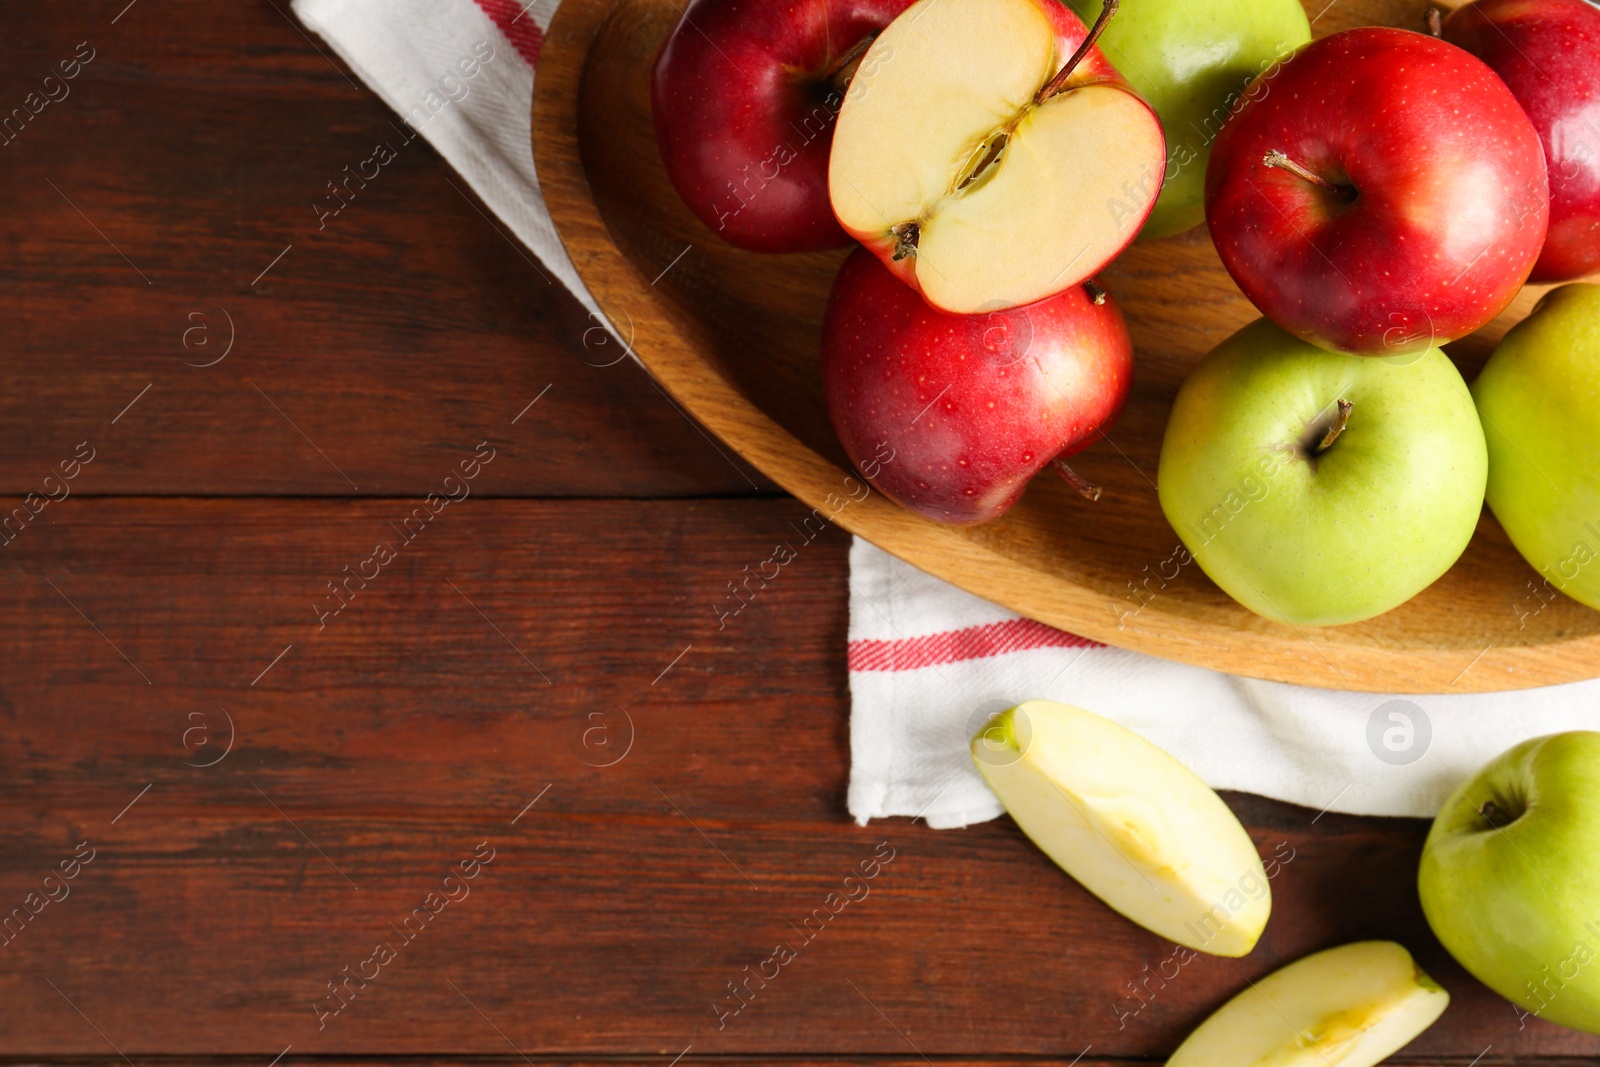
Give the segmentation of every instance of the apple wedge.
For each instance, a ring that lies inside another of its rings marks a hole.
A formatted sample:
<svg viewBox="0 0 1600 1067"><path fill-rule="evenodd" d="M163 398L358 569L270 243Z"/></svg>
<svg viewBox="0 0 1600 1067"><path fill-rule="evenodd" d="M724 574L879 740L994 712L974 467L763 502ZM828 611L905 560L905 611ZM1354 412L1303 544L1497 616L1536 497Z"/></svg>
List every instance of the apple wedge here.
<svg viewBox="0 0 1600 1067"><path fill-rule="evenodd" d="M1251 838L1218 795L1174 757L1120 725L1082 709L1048 701L1029 701L992 718L972 740L972 756L980 772L1022 831L1055 863L1112 908L1139 925L1188 948L1223 956L1240 957L1254 948L1272 907L1267 876Z"/></svg>
<svg viewBox="0 0 1600 1067"><path fill-rule="evenodd" d="M1374 1067L1432 1025L1447 1007L1450 995L1420 970L1405 947L1387 940L1346 944L1305 957L1258 981L1222 1006L1188 1037L1168 1061L1166 1067L1222 1067L1226 1065L1255 1065L1277 1067Z"/></svg>
<svg viewBox="0 0 1600 1067"><path fill-rule="evenodd" d="M995 311L1037 301L1088 280L1132 241L1155 203L1165 169L1165 142L1158 117L1092 44L1117 4L1109 0L1091 32L1060 0L919 0L891 22L868 49L844 96L829 162L829 196L840 224L937 309L960 314Z"/></svg>

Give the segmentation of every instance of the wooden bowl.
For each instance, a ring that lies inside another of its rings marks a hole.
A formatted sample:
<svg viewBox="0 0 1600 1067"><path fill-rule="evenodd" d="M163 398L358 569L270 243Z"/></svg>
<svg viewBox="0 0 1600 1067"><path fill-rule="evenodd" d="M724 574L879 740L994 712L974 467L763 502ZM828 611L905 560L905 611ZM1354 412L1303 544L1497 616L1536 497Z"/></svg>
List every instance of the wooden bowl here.
<svg viewBox="0 0 1600 1067"><path fill-rule="evenodd" d="M1038 477L1016 508L999 521L973 528L949 528L911 514L876 493L856 502L862 484L849 468L825 414L819 370L820 321L831 280L844 252L773 257L741 252L719 241L680 201L665 174L653 134L647 83L657 49L680 15L677 0L563 0L543 46L534 100L533 141L537 171L557 230L586 285L641 361L681 405L739 454L819 514L934 575L1045 623L1106 643L1242 675L1331 688L1413 693L1504 690L1600 676L1600 614L1545 589L1486 511L1470 548L1448 574L1405 606L1368 622L1336 628L1298 628L1261 619L1234 603L1194 567L1172 563L1178 539L1159 509L1154 480L1162 433L1173 396L1189 368L1215 344L1257 316L1221 266L1204 228L1164 241L1136 244L1100 277L1127 314L1137 354L1132 396L1110 439L1073 459L1074 468L1106 489L1099 503L1083 502L1052 477ZM1425 0L1305 0L1318 35L1360 25L1421 26ZM1502 318L1450 350L1470 380L1509 325L1525 315L1543 290L1531 286Z"/></svg>

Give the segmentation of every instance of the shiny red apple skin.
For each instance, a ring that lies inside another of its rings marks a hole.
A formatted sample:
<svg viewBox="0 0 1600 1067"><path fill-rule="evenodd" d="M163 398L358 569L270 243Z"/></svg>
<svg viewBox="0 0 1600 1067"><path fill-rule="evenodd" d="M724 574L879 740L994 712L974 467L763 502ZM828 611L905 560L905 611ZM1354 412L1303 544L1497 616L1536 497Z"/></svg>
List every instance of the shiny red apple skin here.
<svg viewBox="0 0 1600 1067"><path fill-rule="evenodd" d="M1504 80L1531 119L1545 149L1550 191L1549 233L1529 281L1547 283L1570 281L1600 271L1600 8L1583 0L1480 0L1454 11L1443 23L1444 38L1483 59Z"/></svg>
<svg viewBox="0 0 1600 1067"><path fill-rule="evenodd" d="M837 435L852 463L875 474L871 484L906 508L946 524L971 525L995 519L1014 506L1032 477L1053 459L1078 452L1095 442L1115 422L1127 398L1132 378L1132 346L1122 313L1108 295L1098 306L1083 284L1026 306L985 314L955 316L932 308L866 249L858 249L843 263L826 309L822 345L822 369L827 404Z"/></svg>
<svg viewBox="0 0 1600 1067"><path fill-rule="evenodd" d="M834 218L828 192L827 173L833 130L842 96L829 82L829 74L856 43L886 26L912 0L691 0L657 57L652 80L652 108L658 144L668 174L682 199L710 229L737 247L760 252L799 252L846 246L851 241Z"/></svg>
<svg viewBox="0 0 1600 1067"><path fill-rule="evenodd" d="M1473 332L1500 313L1522 288L1544 243L1550 204L1543 151L1533 125L1505 84L1486 64L1452 44L1406 30L1370 27L1348 30L1314 42L1246 89L1244 105L1223 127L1214 145L1206 182L1207 224L1224 266L1247 297L1279 327L1323 348L1357 354L1388 355L1417 352ZM1275 150L1319 176L1354 189L1352 201L1263 160Z"/></svg>

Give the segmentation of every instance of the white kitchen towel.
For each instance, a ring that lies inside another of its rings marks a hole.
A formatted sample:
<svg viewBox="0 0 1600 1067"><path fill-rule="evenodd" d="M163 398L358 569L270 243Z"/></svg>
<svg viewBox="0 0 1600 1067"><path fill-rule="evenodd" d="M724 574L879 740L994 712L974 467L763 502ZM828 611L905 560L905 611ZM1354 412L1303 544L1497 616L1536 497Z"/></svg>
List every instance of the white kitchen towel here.
<svg viewBox="0 0 1600 1067"><path fill-rule="evenodd" d="M1021 618L918 571L857 539L851 550L849 646L852 766L847 808L857 820L920 815L933 827L953 827L993 818L1002 810L970 764L966 741L988 714L1027 698L1053 698L1115 718L1175 754L1215 787L1267 795L1316 809L1365 814L1427 816L1477 767L1520 739L1563 729L1600 727L1600 681L1523 692L1480 695L1389 697L1319 690L1243 679L1099 645ZM293 9L413 129L428 140L526 247L602 321L558 240L539 192L531 155L530 116L534 67L556 0L296 0Z"/></svg>
<svg viewBox="0 0 1600 1067"><path fill-rule="evenodd" d="M1026 699L1045 698L1081 706L1124 724L1178 757L1213 787L1255 793L1325 811L1394 816L1432 816L1456 787L1491 758L1522 739L1561 730L1600 728L1600 680L1506 693L1392 696L1334 691L1247 679L1097 644L1026 619L940 581L858 539L851 546L849 642L852 766L847 807L856 819L922 815L932 827L956 827L996 817L1002 809L972 765L967 742L989 715Z"/></svg>

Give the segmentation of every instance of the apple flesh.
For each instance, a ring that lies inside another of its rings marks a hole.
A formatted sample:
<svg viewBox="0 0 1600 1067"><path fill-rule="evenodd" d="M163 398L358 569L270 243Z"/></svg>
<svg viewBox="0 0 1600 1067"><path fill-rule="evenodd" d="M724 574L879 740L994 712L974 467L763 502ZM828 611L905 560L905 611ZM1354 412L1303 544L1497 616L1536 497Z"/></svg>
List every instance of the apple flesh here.
<svg viewBox="0 0 1600 1067"><path fill-rule="evenodd" d="M1160 120L1094 46L1083 22L1057 0L919 0L875 38L844 97L833 144L828 183L833 207L844 229L879 256L892 271L940 310L968 315L1023 305L1071 288L1090 278L1132 241L1157 198L1165 162Z"/></svg>
<svg viewBox="0 0 1600 1067"><path fill-rule="evenodd" d="M1509 331L1472 386L1488 445L1488 504L1514 545L1550 586L1590 607L1600 610L1600 466L1595 463L1596 442L1600 440L1600 286L1575 282L1546 294L1529 317Z"/></svg>
<svg viewBox="0 0 1600 1067"><path fill-rule="evenodd" d="M763 252L799 252L847 245L850 239L835 221L828 197L827 167L838 109L854 66L874 36L908 5L908 0L691 0L657 57L651 85L654 124L663 163L680 196L706 226L736 247Z"/></svg>
<svg viewBox="0 0 1600 1067"><path fill-rule="evenodd" d="M1549 209L1548 183L1538 133L1508 88L1481 60L1441 40L1404 30L1369 27L1344 31L1312 43L1246 91L1246 102L1224 126L1213 147L1206 180L1206 219L1222 262L1242 291L1263 314L1293 335L1330 350L1369 355L1421 352L1473 332L1499 314L1521 289L1544 243Z"/></svg>
<svg viewBox="0 0 1600 1067"><path fill-rule="evenodd" d="M822 372L828 410L845 453L879 490L909 509L945 523L975 525L1007 512L1042 466L1088 447L1117 419L1131 385L1132 347L1123 317L1108 295L1081 285L1026 307L968 317L937 312L899 281L869 252L860 248L845 261L835 282L825 314L822 343Z"/></svg>
<svg viewBox="0 0 1600 1067"><path fill-rule="evenodd" d="M1257 942L1270 914L1270 889L1259 854L1246 831L1220 797L1174 757L1124 727L1082 709L1048 701L1028 701L990 720L972 740L973 762L1019 827L1049 858L1101 900L1132 921L1162 937L1199 951L1235 958L1247 954Z"/></svg>
<svg viewBox="0 0 1600 1067"><path fill-rule="evenodd" d="M1576 731L1526 740L1493 760L1447 799L1425 842L1417 884L1426 920L1449 953L1481 982L1532 1014L1558 1024L1600 1034L1600 875L1593 864L1600 851L1600 732Z"/></svg>
<svg viewBox="0 0 1600 1067"><path fill-rule="evenodd" d="M1449 1004L1449 994L1417 967L1407 949L1391 941L1369 941L1344 945L1307 956L1250 985L1206 1020L1175 1052L1165 1067L1227 1067L1250 1064L1277 1067L1374 1067L1410 1042L1437 1020Z"/></svg>
<svg viewBox="0 0 1600 1067"><path fill-rule="evenodd" d="M1298 0L1124 0L1098 43L1105 55L1158 114L1165 134L1167 165L1159 198L1140 234L1141 239L1155 239L1188 230L1204 222L1204 180L1212 143L1251 80L1312 39L1305 9ZM1100 7L1098 0L1068 0L1083 19L1092 20Z"/></svg>
<svg viewBox="0 0 1600 1067"><path fill-rule="evenodd" d="M1371 618L1407 601L1442 575L1466 549L1482 510L1487 462L1485 440L1470 394L1452 362L1436 348L1407 363L1330 353L1293 337L1264 319L1234 334L1201 360L1179 390L1165 433L1158 470L1158 493L1167 519L1206 574L1239 603L1262 616L1296 625L1336 625Z"/></svg>
<svg viewBox="0 0 1600 1067"><path fill-rule="evenodd" d="M1529 280L1535 282L1565 282L1600 271L1600 9L1584 0L1481 0L1455 10L1443 23L1444 38L1481 58L1503 79L1531 119L1546 153L1550 195L1549 233Z"/></svg>

